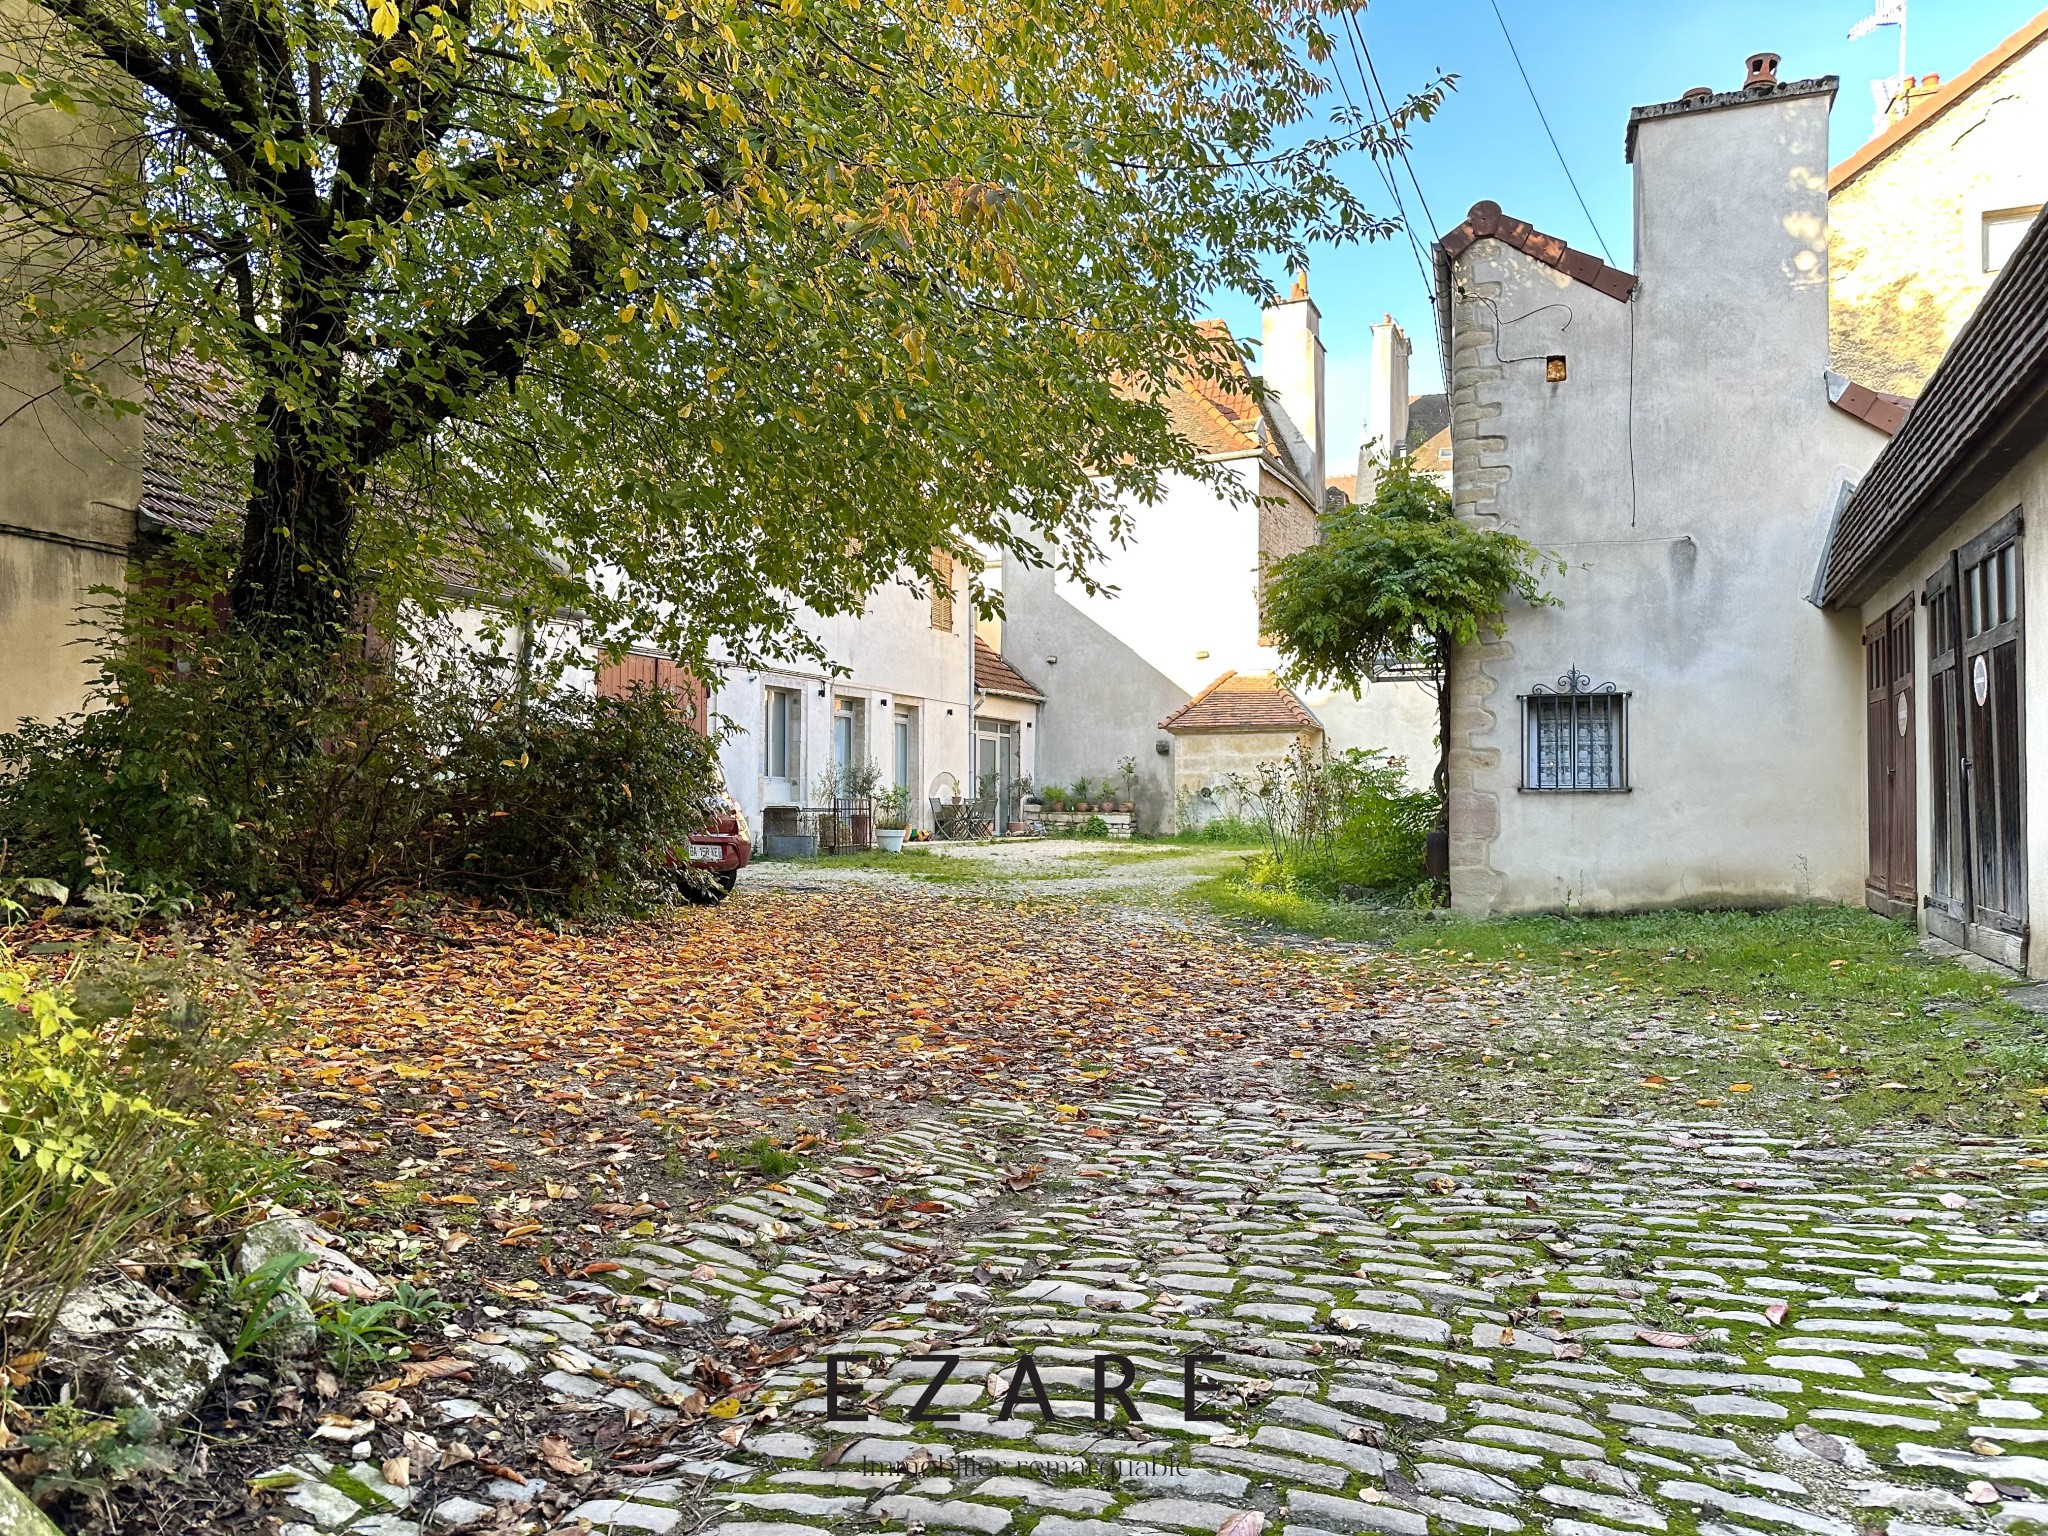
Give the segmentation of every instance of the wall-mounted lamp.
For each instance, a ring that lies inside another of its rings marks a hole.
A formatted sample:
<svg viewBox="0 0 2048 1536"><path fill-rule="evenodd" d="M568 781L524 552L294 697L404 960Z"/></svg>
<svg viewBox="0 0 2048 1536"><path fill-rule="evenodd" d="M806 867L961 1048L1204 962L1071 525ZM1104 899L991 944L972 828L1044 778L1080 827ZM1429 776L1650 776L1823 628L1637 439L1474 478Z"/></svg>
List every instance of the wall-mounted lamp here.
<svg viewBox="0 0 2048 1536"><path fill-rule="evenodd" d="M1545 358L1545 375L1547 383L1561 383L1567 381L1568 367L1566 356L1552 355Z"/></svg>
<svg viewBox="0 0 2048 1536"><path fill-rule="evenodd" d="M1166 739L1161 739L1155 742L1155 750L1158 755L1166 756L1171 754L1171 742Z"/></svg>
<svg viewBox="0 0 2048 1536"><path fill-rule="evenodd" d="M820 686L817 691L819 697L825 697L826 693L825 687Z"/></svg>

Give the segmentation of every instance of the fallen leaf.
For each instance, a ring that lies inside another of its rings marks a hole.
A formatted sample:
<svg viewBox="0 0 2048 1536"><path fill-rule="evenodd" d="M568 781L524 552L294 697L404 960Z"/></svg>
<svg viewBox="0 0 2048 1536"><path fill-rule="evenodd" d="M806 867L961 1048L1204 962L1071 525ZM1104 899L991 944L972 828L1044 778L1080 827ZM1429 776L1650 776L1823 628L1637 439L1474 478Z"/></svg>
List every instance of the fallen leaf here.
<svg viewBox="0 0 2048 1536"><path fill-rule="evenodd" d="M1638 1341L1659 1348L1677 1349L1688 1348L1695 1342L1696 1336L1655 1329L1643 1329L1637 1331L1635 1336Z"/></svg>
<svg viewBox="0 0 2048 1536"><path fill-rule="evenodd" d="M1774 1326L1781 1326L1789 1314L1789 1304L1778 1300L1766 1306L1764 1314L1767 1320Z"/></svg>
<svg viewBox="0 0 2048 1536"><path fill-rule="evenodd" d="M1259 1511L1247 1510L1233 1513L1218 1527L1216 1536L1259 1536L1266 1524L1266 1516Z"/></svg>
<svg viewBox="0 0 2048 1536"><path fill-rule="evenodd" d="M422 1360L410 1360L399 1363L397 1367L399 1379L405 1388L413 1388L427 1382L469 1375L474 1369L474 1362L451 1356Z"/></svg>
<svg viewBox="0 0 2048 1536"><path fill-rule="evenodd" d="M536 1448L543 1462L554 1471L565 1476L575 1476L589 1471L591 1463L576 1456L569 1441L558 1433L542 1437L538 1442Z"/></svg>
<svg viewBox="0 0 2048 1536"><path fill-rule="evenodd" d="M411 1484L411 1463L409 1457L401 1455L386 1459L381 1464L381 1474L385 1481L398 1488L408 1488Z"/></svg>

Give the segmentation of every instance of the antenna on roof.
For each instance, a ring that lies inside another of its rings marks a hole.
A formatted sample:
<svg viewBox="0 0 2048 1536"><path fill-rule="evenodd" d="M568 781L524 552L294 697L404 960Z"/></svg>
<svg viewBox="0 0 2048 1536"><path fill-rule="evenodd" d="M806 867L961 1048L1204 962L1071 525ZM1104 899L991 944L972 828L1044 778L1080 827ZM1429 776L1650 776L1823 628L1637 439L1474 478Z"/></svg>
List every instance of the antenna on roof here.
<svg viewBox="0 0 2048 1536"><path fill-rule="evenodd" d="M1907 73L1907 0L1875 0L1873 13L1855 23L1846 34L1850 40L1860 39L1880 27L1891 26L1898 29L1898 72L1895 78L1871 82L1872 95L1877 108L1875 131L1881 133L1888 127L1898 106L1913 84Z"/></svg>

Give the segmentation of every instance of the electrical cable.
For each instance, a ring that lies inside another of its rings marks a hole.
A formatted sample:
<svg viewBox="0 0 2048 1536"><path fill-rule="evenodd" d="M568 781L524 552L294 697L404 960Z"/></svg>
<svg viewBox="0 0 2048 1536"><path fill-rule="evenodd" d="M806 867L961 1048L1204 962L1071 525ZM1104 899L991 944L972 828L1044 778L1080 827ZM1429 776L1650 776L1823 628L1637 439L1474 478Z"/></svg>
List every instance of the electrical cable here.
<svg viewBox="0 0 2048 1536"><path fill-rule="evenodd" d="M1497 0L1489 1L1536 112L1574 194L1609 265L1615 265L1613 257L1562 152L1506 23Z"/></svg>
<svg viewBox="0 0 2048 1536"><path fill-rule="evenodd" d="M1369 146L1366 151L1394 203L1404 233L1410 246L1430 309L1434 313L1436 305L1434 286L1417 236L1407 215L1398 184L1383 157ZM1333 66L1333 72L1348 106L1364 120L1368 121L1376 114L1362 70L1360 74L1361 88L1367 98L1367 108L1362 114L1356 101L1351 95L1341 67Z"/></svg>
<svg viewBox="0 0 2048 1536"><path fill-rule="evenodd" d="M1362 55L1365 70L1370 76L1372 86L1378 90L1380 112L1391 123L1393 116L1391 100L1378 76L1376 68L1355 13L1347 11L1342 16L1353 42L1355 60ZM1441 232L1421 186L1404 138L1397 142L1397 150L1422 208L1434 241L1441 242Z"/></svg>

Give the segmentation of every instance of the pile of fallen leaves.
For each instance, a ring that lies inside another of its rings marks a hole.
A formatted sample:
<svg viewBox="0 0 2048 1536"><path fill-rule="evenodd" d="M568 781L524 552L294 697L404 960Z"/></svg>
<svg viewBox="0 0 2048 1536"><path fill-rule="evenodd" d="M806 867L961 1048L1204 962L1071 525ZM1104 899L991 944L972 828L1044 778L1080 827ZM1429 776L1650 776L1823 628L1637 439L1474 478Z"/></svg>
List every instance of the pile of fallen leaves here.
<svg viewBox="0 0 2048 1536"><path fill-rule="evenodd" d="M874 889L823 893L757 889L718 909L691 909L601 931L561 932L499 912L362 907L305 919L223 922L211 941L242 947L265 989L293 1018L254 1112L280 1146L314 1156L361 1220L403 1212L379 1257L399 1270L428 1253L523 1249L550 1274L600 1261L626 1235L662 1231L676 1206L713 1192L723 1170L778 1171L749 1158L790 1156L917 1110L984 1093L1061 1102L1108 1091L1145 1076L1292 1048L1324 1036L1333 1017L1366 1008L1357 988L1325 963L1078 905L1024 904Z"/></svg>

